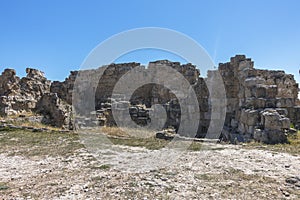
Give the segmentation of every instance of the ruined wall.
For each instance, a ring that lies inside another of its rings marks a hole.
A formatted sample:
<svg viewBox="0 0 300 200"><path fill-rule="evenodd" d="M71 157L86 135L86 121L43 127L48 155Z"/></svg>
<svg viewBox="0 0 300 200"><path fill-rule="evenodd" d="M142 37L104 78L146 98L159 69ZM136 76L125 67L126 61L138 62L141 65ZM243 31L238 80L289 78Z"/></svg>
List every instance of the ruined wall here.
<svg viewBox="0 0 300 200"><path fill-rule="evenodd" d="M237 137L239 140L246 141L255 138L258 140L267 140L276 142L276 135L278 141L283 141L282 136L286 131L290 122L296 125L300 124L299 112L300 108L296 106L298 91L298 85L295 81L293 75L285 74L284 71L263 70L254 68L254 62L243 55L239 55L230 59L230 62L220 64L218 69L223 79L225 86L227 98L227 110L223 133L225 138L232 140ZM114 64L108 65L106 71L98 71L104 68L81 71L79 78L88 80L85 84L97 83L94 85L82 85L81 93L95 93L95 104L96 110L102 110L103 106L111 103L111 98L112 91L115 85L121 77L135 67L140 66L138 63L127 63L123 64ZM165 60L149 62L149 67L164 65L171 67L181 73L189 82L193 87L197 95L200 111L200 123L197 136L204 137L211 122L211 109L209 92L204 78L200 77L200 72L191 64L182 65L178 62L172 62ZM176 100L176 96L170 92L170 90L161 85L149 84L140 87L135 91L130 100L130 105L134 106L143 105L148 109L154 104L162 104L167 112L168 118L166 126L170 125L178 129L181 117L180 106ZM53 83L50 91L58 93L59 97L70 103L74 83L77 73L72 71L71 76L61 83L57 82ZM268 118L271 114L278 118L276 126L268 126ZM115 124L110 111L106 111L106 123L111 125ZM135 118L136 122L146 121L148 117L135 111L135 115L141 115L139 119ZM207 75L213 77L213 71ZM103 75L99 81L99 73ZM86 110L83 104L81 109ZM93 90L87 92L86 89ZM132 108L132 110L137 110L137 108ZM141 113L146 112L142 109Z"/></svg>
<svg viewBox="0 0 300 200"><path fill-rule="evenodd" d="M287 129L288 131L290 122L297 124L299 119L296 115L297 111L296 103L298 94L298 85L292 75L283 73L285 71L263 70L255 69L252 61L244 56L238 56L231 58L230 62L219 65L219 71L223 77L228 100L227 109L227 115L225 124L226 134L231 139L230 137L238 137L242 140L249 140L255 138L258 140L264 140L273 141L270 143L284 142L282 138ZM268 118L272 115L273 121L276 125L270 127Z"/></svg>
<svg viewBox="0 0 300 200"><path fill-rule="evenodd" d="M27 76L21 79L16 76L16 72L12 69L8 69L4 70L4 71L0 77L0 87L1 85L0 94L1 98L0 103L1 106L0 115L11 115L31 111L31 109L35 108L36 104L44 94L50 91L50 84L51 82L46 79L41 71L29 68L26 69Z"/></svg>
<svg viewBox="0 0 300 200"><path fill-rule="evenodd" d="M77 102L76 105L80 105L75 110L80 114L88 115L92 110L86 105L94 103L97 111L101 116L105 115L106 120L102 117L100 124L104 123L108 125L114 125L115 123L111 115L111 111L103 107L103 105L111 104L114 101L124 101L121 99L111 99L112 92L115 85L124 74L136 67L140 67L145 68L138 63L126 63L122 64L111 64L98 69L88 70L84 70L77 72L71 72L70 76L63 82L53 82L51 86L51 92L57 93L59 97L69 103L71 103L75 78L76 77L80 79L80 85L77 85L75 95L84 96L95 94L95 102ZM142 124L147 121L148 116L144 116L144 113L149 110L152 105L157 104L163 105L167 112L168 119L165 126L172 126L178 129L180 118L181 120L180 106L176 100L176 96L167 88L161 85L153 84L149 84L139 87L132 95L129 104L136 107L131 110L141 109L141 112L131 113L134 121L138 124ZM167 60L161 60L149 63L149 70L153 67L162 65L171 67L181 73L193 87L196 92L199 103L200 115L200 123L198 132L198 136L205 136L209 123L210 119L204 117L209 110L208 101L209 97L208 91L204 79L200 77L200 73L195 66L189 63L181 65L179 62L171 62ZM140 105L146 105L146 111L140 107ZM134 116L138 114L138 118ZM72 100L77 100L77 97ZM92 98L86 99L91 100Z"/></svg>
<svg viewBox="0 0 300 200"><path fill-rule="evenodd" d="M151 106L155 104L161 104L167 112L167 122L164 127L172 126L178 129L181 118L181 108L175 94L162 85L152 84L143 85L133 93L129 102L122 102L122 98L112 99L111 95L114 87L121 77L134 68L139 67L146 68L137 63L126 63L122 64L112 64L93 70L72 71L69 77L62 82L56 81L52 83L46 79L41 71L28 68L26 77L20 79L12 69L6 69L0 76L0 115L6 115L19 114L23 112L32 111L37 112L45 116L45 122L58 126L67 126L70 122L70 107L65 105L70 105L75 101L79 101L77 111L84 116L89 114L96 110L99 117L98 121L100 125L115 125L111 110L111 103L124 104L129 106L131 117L137 124L146 125L149 121L149 113L151 113ZM291 123L300 128L300 106L298 96L299 88L293 76L282 71L255 69L253 61L241 54L231 58L229 62L219 64L218 71L209 71L207 79L200 77L200 73L194 65L162 60L149 63L148 69L159 66L168 66L181 73L192 86L197 96L200 112L200 123L198 129L197 137L204 137L210 124L217 123L218 119L211 119L211 100L206 81L213 80L214 74L219 72L223 79L227 95L226 118L223 131L224 139L246 141L254 139L260 141L273 143L284 142L286 138L285 134L288 130ZM82 103L77 97L90 95L95 95ZM81 85L74 89L75 80L81 80ZM95 109L88 106L93 104ZM212 88L216 93L218 89ZM171 77L173 81L177 77ZM154 73L160 74L159 70Z"/></svg>
<svg viewBox="0 0 300 200"><path fill-rule="evenodd" d="M16 76L16 74L15 70L11 69L5 69L0 76L0 97L1 95L0 104L0 115L4 115L13 114L14 112L12 109L13 101L14 97L20 93L20 88L19 81L20 83L20 78Z"/></svg>
<svg viewBox="0 0 300 200"><path fill-rule="evenodd" d="M27 68L26 70L27 76L20 79L16 74L15 70L11 69L5 69L3 73L0 76L0 116L22 115L26 113L31 112L43 115L43 123L55 126L69 129L72 128L71 121L70 123L71 110L70 106L59 99L55 93L50 93L50 88L51 82L45 78L44 73L40 71L35 69Z"/></svg>
<svg viewBox="0 0 300 200"><path fill-rule="evenodd" d="M78 74L78 71L71 71L69 77L65 79L66 80L62 82L58 81L53 81L51 85L50 90L52 93L56 93L58 96L60 98L67 102L68 104L72 104L72 95L74 84L75 81Z"/></svg>
<svg viewBox="0 0 300 200"><path fill-rule="evenodd" d="M108 98L110 98L112 94L115 85L122 76L134 68L140 66L140 63L136 63L132 62L134 63L115 64L111 64L107 66L100 79L99 75L97 78L99 79L93 80L97 83L96 88L95 98L96 108L97 109L101 108L101 103L106 102Z"/></svg>
<svg viewBox="0 0 300 200"><path fill-rule="evenodd" d="M38 102L34 110L37 113L43 115L42 123L58 127L69 129L73 129L72 117L71 112L72 114L71 106L65 102L64 102L60 99L56 93L45 93Z"/></svg>

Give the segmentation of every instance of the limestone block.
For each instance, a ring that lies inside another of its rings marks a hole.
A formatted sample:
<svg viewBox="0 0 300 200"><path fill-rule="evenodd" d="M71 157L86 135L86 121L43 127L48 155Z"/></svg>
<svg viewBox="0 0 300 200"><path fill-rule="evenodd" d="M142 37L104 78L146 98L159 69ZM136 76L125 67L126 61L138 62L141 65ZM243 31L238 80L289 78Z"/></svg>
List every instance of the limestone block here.
<svg viewBox="0 0 300 200"><path fill-rule="evenodd" d="M287 134L284 132L280 130L271 130L265 129L263 132L262 142L269 144L271 144L286 143L287 141Z"/></svg>
<svg viewBox="0 0 300 200"><path fill-rule="evenodd" d="M258 85L262 84L260 85L262 85L266 83L265 79L264 79L260 77L250 77L244 80L246 81L244 83L245 87L252 87Z"/></svg>
<svg viewBox="0 0 300 200"><path fill-rule="evenodd" d="M281 118L280 121L282 125L281 128L284 129L290 129L290 125L291 123L289 118L283 117L285 118Z"/></svg>
<svg viewBox="0 0 300 200"><path fill-rule="evenodd" d="M265 143L270 144L284 143L287 142L287 136L284 132L276 130L267 130L255 129L253 136L254 140Z"/></svg>
<svg viewBox="0 0 300 200"><path fill-rule="evenodd" d="M276 104L277 100L275 99L266 99L266 103L265 108L276 108Z"/></svg>
<svg viewBox="0 0 300 200"><path fill-rule="evenodd" d="M287 116L289 112L288 111L287 109L283 108L276 108L276 110L279 114L283 116Z"/></svg>
<svg viewBox="0 0 300 200"><path fill-rule="evenodd" d="M262 85L260 84L256 86L254 90L254 96L257 98L266 98L267 90L267 89L266 85Z"/></svg>
<svg viewBox="0 0 300 200"><path fill-rule="evenodd" d="M289 129L290 125L290 121L289 118L287 118L279 114L276 110L272 109L267 109L261 112L262 116L262 124L263 124L265 129L272 130L276 130Z"/></svg>
<svg viewBox="0 0 300 200"><path fill-rule="evenodd" d="M263 98L249 98L246 100L245 107L249 108L260 109L266 108L266 102L267 100Z"/></svg>
<svg viewBox="0 0 300 200"><path fill-rule="evenodd" d="M239 66L238 70L241 71L247 69L253 68L253 62L247 60L243 60L245 61L241 61L239 64Z"/></svg>
<svg viewBox="0 0 300 200"><path fill-rule="evenodd" d="M277 98L276 101L276 107L283 108L289 108L294 107L295 103L294 99L292 98Z"/></svg>
<svg viewBox="0 0 300 200"><path fill-rule="evenodd" d="M243 109L241 115L241 122L249 126L253 126L257 124L258 122L259 112L258 110L254 110L248 109L247 110Z"/></svg>
<svg viewBox="0 0 300 200"><path fill-rule="evenodd" d="M266 87L266 97L270 99L272 99L276 98L277 92L277 86L275 85L269 85L267 86Z"/></svg>

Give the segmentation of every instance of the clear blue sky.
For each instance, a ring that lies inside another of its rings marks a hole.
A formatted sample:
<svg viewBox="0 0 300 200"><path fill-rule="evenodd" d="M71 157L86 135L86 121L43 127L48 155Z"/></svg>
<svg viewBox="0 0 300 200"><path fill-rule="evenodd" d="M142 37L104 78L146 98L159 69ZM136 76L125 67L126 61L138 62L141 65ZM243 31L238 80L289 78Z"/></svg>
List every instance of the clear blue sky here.
<svg viewBox="0 0 300 200"><path fill-rule="evenodd" d="M54 80L62 80L68 76L70 70L76 70L91 50L102 41L115 34L130 29L144 27L160 27L172 29L183 33L194 39L205 48L214 60L216 64L227 61L236 54L245 54L253 59L257 68L282 69L289 73L293 73L299 82L298 71L300 67L300 0L251 0L247 1L239 0L209 0L205 1L197 0L118 0L83 0L79 1L73 0L35 0L18 1L14 0L0 0L0 71L8 67L16 69L19 75L23 75L26 67L38 68L45 72L48 78ZM137 54L135 61L125 56L122 61L134 61L146 63L150 60L166 58L173 59L172 55L153 53L145 57Z"/></svg>

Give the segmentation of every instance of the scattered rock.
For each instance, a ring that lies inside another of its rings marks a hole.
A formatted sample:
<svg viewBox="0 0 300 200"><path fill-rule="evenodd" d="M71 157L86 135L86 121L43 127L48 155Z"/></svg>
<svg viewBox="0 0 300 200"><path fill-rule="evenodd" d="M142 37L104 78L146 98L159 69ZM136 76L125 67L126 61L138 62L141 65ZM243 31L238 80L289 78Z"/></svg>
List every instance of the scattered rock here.
<svg viewBox="0 0 300 200"><path fill-rule="evenodd" d="M285 180L287 182L285 183L294 184L295 184L299 182L300 182L300 178L298 177L290 177Z"/></svg>
<svg viewBox="0 0 300 200"><path fill-rule="evenodd" d="M167 132L161 131L159 132L157 132L155 137L159 139L170 140L171 140L175 137L173 136L171 136L166 133Z"/></svg>

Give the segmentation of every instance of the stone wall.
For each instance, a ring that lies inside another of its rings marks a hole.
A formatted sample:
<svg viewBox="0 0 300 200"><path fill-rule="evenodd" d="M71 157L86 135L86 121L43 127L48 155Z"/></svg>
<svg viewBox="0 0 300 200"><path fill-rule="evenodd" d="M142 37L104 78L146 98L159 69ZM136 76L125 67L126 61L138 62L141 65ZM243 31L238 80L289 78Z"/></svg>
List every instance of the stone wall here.
<svg viewBox="0 0 300 200"><path fill-rule="evenodd" d="M34 110L37 113L43 115L42 123L48 124L56 127L60 127L68 129L72 129L73 128L72 117L71 113L72 113L70 105L60 99L56 93L46 93L46 94L42 96L40 100L38 102Z"/></svg>
<svg viewBox="0 0 300 200"><path fill-rule="evenodd" d="M4 70L4 71L0 77L0 87L1 85L0 94L1 97L0 102L1 107L0 111L0 115L4 116L16 114L19 114L23 112L28 112L35 108L36 104L44 94L50 92L50 84L51 82L46 79L41 71L29 68L26 69L27 76L21 79L16 76L16 72L12 69L8 69Z"/></svg>
<svg viewBox="0 0 300 200"><path fill-rule="evenodd" d="M3 73L0 76L0 116L4 116L8 117L12 115L17 116L19 115L22 116L27 113L35 113L43 115L43 123L51 125L68 129L72 128L72 123L70 119L71 113L71 109L70 105L64 103L59 99L55 93L50 93L50 88L51 82L45 78L44 73L40 71L35 69L27 68L26 70L27 76L20 79L16 74L15 70L11 69L5 69Z"/></svg>
<svg viewBox="0 0 300 200"><path fill-rule="evenodd" d="M16 96L20 94L20 88L19 81L20 83L20 78L16 76L16 74L15 70L11 69L5 69L0 76L0 102L0 115L9 115L14 114L15 111L12 108L14 103L13 101L15 97Z"/></svg>
<svg viewBox="0 0 300 200"><path fill-rule="evenodd" d="M0 76L0 115L4 116L23 113L29 111L36 112L44 116L44 122L57 126L72 127L70 121L71 105L74 101L78 101L76 110L85 120L95 111L99 121L93 124L108 125L115 125L111 110L112 101L122 102L122 99L112 99L113 88L123 75L135 68L139 67L144 70L150 70L155 67L164 66L170 67L181 73L192 86L197 96L200 112L199 117L200 121L198 129L197 137L205 137L210 123L217 123L218 119L211 120L211 112L212 106L207 81L213 80L216 73L220 73L223 79L227 96L226 117L222 135L224 139L246 141L254 139L260 141L271 143L284 142L291 123L300 128L300 106L298 96L299 88L293 76L282 71L255 69L253 61L242 54L231 58L229 62L219 64L218 70L208 72L208 78L200 78L200 71L192 64L182 64L165 60L150 62L147 69L138 63L111 64L98 69L77 71L72 71L69 77L62 82L57 81L51 82L45 78L41 71L28 68L26 77L20 79L12 69L6 69ZM173 126L177 130L181 119L181 109L176 95L164 86L155 84L146 84L135 90L127 104L132 118L138 125L146 125L151 117L151 106L160 103L167 113L167 121L163 127ZM81 101L76 97L89 95L95 94L87 100L91 102ZM76 80L81 80L81 84L75 90L74 86ZM217 87L211 90L217 92ZM94 108L87 106L94 104ZM155 73L160 74L159 70ZM176 80L176 77L170 78Z"/></svg>
<svg viewBox="0 0 300 200"><path fill-rule="evenodd" d="M74 95L81 94L78 96L84 96L92 94L95 94L95 102L89 102L95 104L95 110L104 110L103 105L111 104L112 100L111 96L115 85L124 74L137 67L140 67L146 71L151 70L159 75L160 71L153 71L153 66L167 66L172 68L181 73L192 86L196 92L199 103L200 115L200 123L197 136L205 136L209 125L210 119L204 117L209 111L209 96L207 87L204 78L201 78L199 70L193 65L189 63L181 65L179 62L171 62L167 60L159 60L161 61L150 62L147 70L138 63L112 64L96 70L83 70L78 73L78 77L81 81ZM175 94L173 93L167 88L161 85L153 84L146 84L137 89L132 95L129 102L129 106L134 106L138 109L143 104L148 111L154 104L161 104L165 109L167 113L167 121L164 127L173 126L177 131L181 117L181 111ZM75 79L73 77L74 71L64 82L55 82L51 87L51 92L55 92L59 94L60 97L66 100L71 99L73 88L68 86L73 86ZM93 111L84 106L88 103L84 102L75 103L80 107L75 109L81 114L86 116ZM99 122L101 124L111 125L115 124L111 112L105 108L105 113L107 120ZM147 120L148 116L140 116L137 119L132 112L132 119L138 124L140 124ZM139 115L143 115L144 109L137 113ZM116 101L124 101L122 98ZM62 87L62 91L58 90ZM100 69L106 69L103 71ZM176 80L176 77L172 77Z"/></svg>
<svg viewBox="0 0 300 200"><path fill-rule="evenodd" d="M72 104L72 95L74 84L75 81L78 74L78 71L71 71L69 77L65 79L66 80L62 82L58 81L53 81L51 85L50 90L52 93L56 93L58 96L58 97L62 99L69 104Z"/></svg>
<svg viewBox="0 0 300 200"><path fill-rule="evenodd" d="M225 125L226 129L225 134L227 138L233 140L233 137L237 137L241 140L250 140L254 138L254 134L261 131L266 133L267 138L262 137L258 138L258 133L256 139L265 141L266 139L272 143L276 143L280 141L284 142L283 137L272 140L272 134L275 138L279 135L283 135L290 127L290 122L295 124L299 123L299 119L296 113L299 111L296 104L298 93L298 85L295 80L293 75L287 74L283 71L265 70L255 69L252 61L244 56L240 55L234 57L227 63L219 65L219 70L224 80L228 102L227 107L227 113ZM270 117L276 125L271 127L267 125Z"/></svg>

